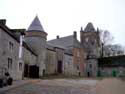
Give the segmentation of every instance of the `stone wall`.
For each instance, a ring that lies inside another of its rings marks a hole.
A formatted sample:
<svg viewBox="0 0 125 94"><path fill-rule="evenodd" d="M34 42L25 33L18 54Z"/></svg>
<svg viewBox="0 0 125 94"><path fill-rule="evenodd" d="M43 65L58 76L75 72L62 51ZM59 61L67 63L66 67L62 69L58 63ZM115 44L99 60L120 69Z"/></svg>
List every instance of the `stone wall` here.
<svg viewBox="0 0 125 94"><path fill-rule="evenodd" d="M23 52L22 55L23 57L19 59L19 45L20 45L19 41L16 40L7 33L4 30L0 29L0 44L1 42L0 49L0 69L2 76L5 72L9 72L11 77L15 80L22 79L24 70L24 63L29 63L27 64L32 65L36 64L36 60L38 58L29 50L25 47L22 47L23 50L21 51ZM9 64L7 63L10 62ZM12 60L12 64L11 62Z"/></svg>
<svg viewBox="0 0 125 94"><path fill-rule="evenodd" d="M23 56L24 64L33 65L37 65L37 56L35 55L27 49L24 47L23 48Z"/></svg>
<svg viewBox="0 0 125 94"><path fill-rule="evenodd" d="M85 61L85 57L84 50L81 48L73 48L73 58L74 70L74 74L79 76L83 76L84 75L85 67L84 69L85 63L84 59Z"/></svg>
<svg viewBox="0 0 125 94"><path fill-rule="evenodd" d="M56 52L52 50L47 50L46 59L46 73L47 75L54 74L56 73L57 69L57 59Z"/></svg>
<svg viewBox="0 0 125 94"><path fill-rule="evenodd" d="M121 76L125 76L125 67L121 66L117 67L99 67L99 76L105 77L109 77L113 76L116 77L114 76L118 77Z"/></svg>
<svg viewBox="0 0 125 94"><path fill-rule="evenodd" d="M73 61L73 55L65 54L64 55L64 56L63 67L64 65L63 69L63 73L66 75L70 76L74 75L74 73L73 68L74 70Z"/></svg>
<svg viewBox="0 0 125 94"><path fill-rule="evenodd" d="M20 70L18 68L19 64L18 60L20 59L18 58L19 52L19 42L18 42L13 38L9 35L7 34L9 33L5 33L7 32L1 29L0 30L0 44L1 42L0 49L0 67L4 69L6 69L7 72L9 72L11 77L13 77L13 79L19 79L23 78L19 76L22 75L22 70L20 73ZM8 66L8 62L10 62L9 64Z"/></svg>

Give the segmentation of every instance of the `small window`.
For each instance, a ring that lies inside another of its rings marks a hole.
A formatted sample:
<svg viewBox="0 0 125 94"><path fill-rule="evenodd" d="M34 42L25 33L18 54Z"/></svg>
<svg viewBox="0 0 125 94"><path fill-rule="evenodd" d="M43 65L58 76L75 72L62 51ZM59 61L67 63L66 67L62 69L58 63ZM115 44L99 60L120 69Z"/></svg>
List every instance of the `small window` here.
<svg viewBox="0 0 125 94"><path fill-rule="evenodd" d="M9 42L9 50L12 51L13 49L13 43L11 42Z"/></svg>
<svg viewBox="0 0 125 94"><path fill-rule="evenodd" d="M77 70L79 70L79 66L77 64Z"/></svg>
<svg viewBox="0 0 125 94"><path fill-rule="evenodd" d="M77 62L80 62L80 57L78 57L76 58Z"/></svg>
<svg viewBox="0 0 125 94"><path fill-rule="evenodd" d="M91 43L93 46L95 42L93 41Z"/></svg>
<svg viewBox="0 0 125 94"><path fill-rule="evenodd" d="M88 42L88 38L85 38L85 42Z"/></svg>
<svg viewBox="0 0 125 94"><path fill-rule="evenodd" d="M89 64L89 68L92 68L92 64Z"/></svg>
<svg viewBox="0 0 125 94"><path fill-rule="evenodd" d="M80 53L81 52L77 51L77 57L80 57Z"/></svg>
<svg viewBox="0 0 125 94"><path fill-rule="evenodd" d="M19 69L21 72L22 68L22 64L23 63L19 62Z"/></svg>
<svg viewBox="0 0 125 94"><path fill-rule="evenodd" d="M12 58L8 58L8 69L12 69Z"/></svg>

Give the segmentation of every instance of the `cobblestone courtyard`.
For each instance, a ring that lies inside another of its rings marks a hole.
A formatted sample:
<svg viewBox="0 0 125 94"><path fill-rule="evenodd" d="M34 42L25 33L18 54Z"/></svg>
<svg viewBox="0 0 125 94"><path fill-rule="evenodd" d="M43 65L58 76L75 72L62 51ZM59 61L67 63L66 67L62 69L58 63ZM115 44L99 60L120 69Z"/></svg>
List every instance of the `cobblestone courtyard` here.
<svg viewBox="0 0 125 94"><path fill-rule="evenodd" d="M28 84L26 84L22 86L20 86L16 88L3 92L0 93L2 94L95 94L95 90L94 88L96 84L99 81L95 80L80 80L64 79L54 79L52 80L39 80L32 82Z"/></svg>
<svg viewBox="0 0 125 94"><path fill-rule="evenodd" d="M42 80L32 80L34 79L28 80L28 83L20 85L14 88L9 89L2 92L0 90L0 94L124 94L125 90L125 79L123 80L122 80L118 78L105 78L101 80L87 79L58 79Z"/></svg>

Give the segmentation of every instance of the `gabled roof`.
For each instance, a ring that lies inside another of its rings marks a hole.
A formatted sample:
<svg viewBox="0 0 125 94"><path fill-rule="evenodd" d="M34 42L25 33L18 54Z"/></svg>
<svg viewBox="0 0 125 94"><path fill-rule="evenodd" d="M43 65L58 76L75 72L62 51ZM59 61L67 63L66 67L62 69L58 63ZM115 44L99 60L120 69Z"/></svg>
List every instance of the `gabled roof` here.
<svg viewBox="0 0 125 94"><path fill-rule="evenodd" d="M90 31L95 31L95 29L92 23L90 21L85 28L84 31L87 31L85 32Z"/></svg>
<svg viewBox="0 0 125 94"><path fill-rule="evenodd" d="M47 42L50 43L56 46L57 45L58 47L58 45L63 47L67 47L65 48L70 47L81 47L81 46L78 40L73 37L75 36L71 35L69 36L63 37L58 39L54 39Z"/></svg>
<svg viewBox="0 0 125 94"><path fill-rule="evenodd" d="M36 16L30 25L27 31L44 31L44 30L38 17L39 16Z"/></svg>

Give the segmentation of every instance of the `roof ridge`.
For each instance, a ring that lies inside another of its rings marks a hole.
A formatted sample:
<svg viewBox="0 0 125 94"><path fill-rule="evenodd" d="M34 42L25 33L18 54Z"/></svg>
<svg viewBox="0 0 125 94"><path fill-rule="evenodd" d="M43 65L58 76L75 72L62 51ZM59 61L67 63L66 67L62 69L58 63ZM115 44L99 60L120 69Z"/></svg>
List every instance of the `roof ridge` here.
<svg viewBox="0 0 125 94"><path fill-rule="evenodd" d="M73 35L67 35L69 36L59 37L59 39L55 38L57 39L48 40L48 43L50 41L57 40L69 37L73 37Z"/></svg>

